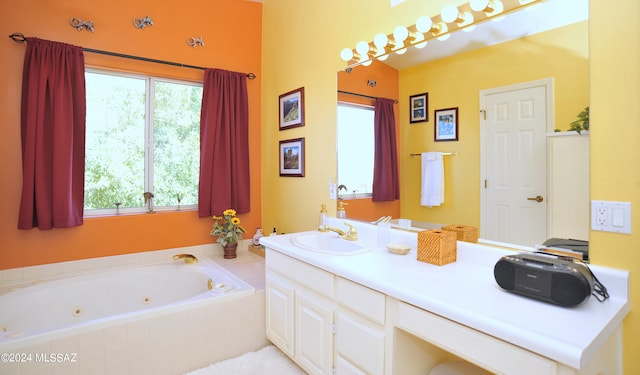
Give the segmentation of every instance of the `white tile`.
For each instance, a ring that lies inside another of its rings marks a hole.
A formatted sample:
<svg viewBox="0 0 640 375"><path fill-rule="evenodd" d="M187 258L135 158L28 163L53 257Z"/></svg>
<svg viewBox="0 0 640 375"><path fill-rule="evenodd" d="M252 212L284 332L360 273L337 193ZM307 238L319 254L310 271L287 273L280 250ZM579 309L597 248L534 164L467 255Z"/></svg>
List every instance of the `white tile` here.
<svg viewBox="0 0 640 375"><path fill-rule="evenodd" d="M188 321L190 329L202 329L206 325L207 321L207 314L208 308L205 306L199 307L188 310L189 314Z"/></svg>
<svg viewBox="0 0 640 375"><path fill-rule="evenodd" d="M85 354L79 355L78 361L79 373L81 375L88 375L99 374L104 373L105 365L104 351L96 351Z"/></svg>
<svg viewBox="0 0 640 375"><path fill-rule="evenodd" d="M129 368L127 363L119 365L105 368L104 373L104 375L116 375L131 374L135 374L131 372L130 373Z"/></svg>
<svg viewBox="0 0 640 375"><path fill-rule="evenodd" d="M104 340L104 344L106 348L113 346L124 345L127 341L127 326L123 324L104 328L103 332Z"/></svg>
<svg viewBox="0 0 640 375"><path fill-rule="evenodd" d="M24 267L23 270L23 280L37 280L37 279L42 277L43 273L43 266L34 266Z"/></svg>
<svg viewBox="0 0 640 375"><path fill-rule="evenodd" d="M84 333L78 334L78 341L79 345L78 347L79 353L86 354L92 353L98 351L103 352L104 346L104 337L102 328L97 330L91 331Z"/></svg>
<svg viewBox="0 0 640 375"><path fill-rule="evenodd" d="M189 325L189 311L182 311L171 314L171 325L170 332L173 334L179 334L187 332Z"/></svg>
<svg viewBox="0 0 640 375"><path fill-rule="evenodd" d="M157 375L157 373L152 371L150 364L148 360L146 361L140 360L138 361L130 362L128 368L129 374L142 375Z"/></svg>
<svg viewBox="0 0 640 375"><path fill-rule="evenodd" d="M127 341L131 342L132 341L144 341L148 340L149 336L149 321L145 319L142 320L134 321L127 324Z"/></svg>
<svg viewBox="0 0 640 375"><path fill-rule="evenodd" d="M0 374L7 375L20 375L20 365L19 363L15 363L3 362L0 361Z"/></svg>
<svg viewBox="0 0 640 375"><path fill-rule="evenodd" d="M70 336L57 339L51 341L51 353L78 353L79 347L79 341L77 335L70 335Z"/></svg>
<svg viewBox="0 0 640 375"><path fill-rule="evenodd" d="M15 282L20 281L23 279L23 275L24 269L22 268L12 268L14 269L9 269L0 271L0 282Z"/></svg>
<svg viewBox="0 0 640 375"><path fill-rule="evenodd" d="M59 363L54 366L52 366L51 371L51 375L75 375L79 374L79 367L78 362L69 363L71 362L66 362L64 363Z"/></svg>
<svg viewBox="0 0 640 375"><path fill-rule="evenodd" d="M105 370L109 370L110 368L119 367L128 364L128 354L126 345L122 345L118 346L114 346L105 348L104 359L105 366Z"/></svg>
<svg viewBox="0 0 640 375"><path fill-rule="evenodd" d="M126 346L126 348L128 355L128 363L139 361L148 361L150 357L150 346L149 348L150 342L148 340L129 341Z"/></svg>
<svg viewBox="0 0 640 375"><path fill-rule="evenodd" d="M148 318L149 326L149 336L151 339L165 337L170 335L171 327L171 314L164 314L162 315L156 316Z"/></svg>

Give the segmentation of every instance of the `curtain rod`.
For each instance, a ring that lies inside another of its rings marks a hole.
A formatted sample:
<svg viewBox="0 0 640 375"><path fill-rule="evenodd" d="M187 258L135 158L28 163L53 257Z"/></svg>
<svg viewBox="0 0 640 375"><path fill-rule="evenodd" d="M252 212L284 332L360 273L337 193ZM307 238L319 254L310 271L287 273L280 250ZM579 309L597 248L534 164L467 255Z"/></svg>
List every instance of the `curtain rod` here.
<svg viewBox="0 0 640 375"><path fill-rule="evenodd" d="M457 155L457 152L442 152L443 155L448 156L453 156ZM420 156L423 154L419 153L411 153L410 156Z"/></svg>
<svg viewBox="0 0 640 375"><path fill-rule="evenodd" d="M179 63L162 60L154 59L131 55L123 54L115 52L106 51L87 48L81 48L86 52L96 53L106 55L125 58L148 62L181 67L201 70L205 70L207 68L198 66ZM25 43L28 39L21 33L14 33L8 36L13 40L18 43ZM253 73L247 73L246 77L251 80L256 78L256 75Z"/></svg>
<svg viewBox="0 0 640 375"><path fill-rule="evenodd" d="M338 90L338 93L345 94L349 95L362 97L370 99L377 99L377 97L356 93L346 91ZM398 103L399 102L395 99L394 98L394 103Z"/></svg>

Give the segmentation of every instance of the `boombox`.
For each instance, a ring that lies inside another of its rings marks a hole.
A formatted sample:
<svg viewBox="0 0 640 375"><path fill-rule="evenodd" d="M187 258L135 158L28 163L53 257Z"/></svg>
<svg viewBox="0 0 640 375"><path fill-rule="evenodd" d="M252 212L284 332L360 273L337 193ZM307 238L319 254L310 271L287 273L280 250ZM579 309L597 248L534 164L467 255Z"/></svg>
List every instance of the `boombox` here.
<svg viewBox="0 0 640 375"><path fill-rule="evenodd" d="M594 281L592 274L584 264L550 255L531 253L520 253L502 257L496 264L494 268L494 277L499 286L508 291L524 296L562 306L575 306L583 302L593 293Z"/></svg>

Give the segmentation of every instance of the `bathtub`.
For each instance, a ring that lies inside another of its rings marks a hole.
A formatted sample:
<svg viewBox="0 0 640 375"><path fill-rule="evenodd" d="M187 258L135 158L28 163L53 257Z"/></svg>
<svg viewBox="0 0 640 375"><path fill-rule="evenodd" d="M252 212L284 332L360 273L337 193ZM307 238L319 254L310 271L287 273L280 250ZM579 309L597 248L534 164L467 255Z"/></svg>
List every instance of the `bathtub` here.
<svg viewBox="0 0 640 375"><path fill-rule="evenodd" d="M65 277L31 281L17 285L3 286L4 291L0 296L0 352L3 356L0 366L0 373L24 372L25 365L43 366L43 361L64 373L118 372L155 373L177 374L225 358L224 351L214 346L233 340L230 327L237 323L239 331L247 322L228 323L227 312L234 317L242 317L249 306L258 310L258 319L264 319L260 312L260 300L250 299L257 294L254 288L207 257L200 254L198 263L175 262L170 258L175 252L166 255L167 261L131 266L121 266L75 272ZM174 358L180 355L188 360L166 362L166 358Z"/></svg>

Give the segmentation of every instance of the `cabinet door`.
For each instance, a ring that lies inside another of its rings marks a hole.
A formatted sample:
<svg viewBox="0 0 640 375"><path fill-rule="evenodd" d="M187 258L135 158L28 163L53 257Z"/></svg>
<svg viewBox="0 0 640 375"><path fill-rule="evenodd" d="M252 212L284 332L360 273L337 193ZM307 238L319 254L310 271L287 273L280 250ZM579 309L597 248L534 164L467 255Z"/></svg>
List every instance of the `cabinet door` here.
<svg viewBox="0 0 640 375"><path fill-rule="evenodd" d="M275 276L267 272L266 279L266 337L284 352L293 357L294 353L294 287L286 281Z"/></svg>
<svg viewBox="0 0 640 375"><path fill-rule="evenodd" d="M358 374L380 375L384 373L385 335L382 327L380 327L366 320L353 316L349 313L338 312L336 322L336 351L337 355L336 364L336 369L337 375Z"/></svg>
<svg viewBox="0 0 640 375"><path fill-rule="evenodd" d="M298 364L311 374L331 374L333 365L333 313L332 306L322 302L321 298L317 296L309 294L303 291L296 291L296 299L295 303L296 309L295 326L295 359Z"/></svg>

